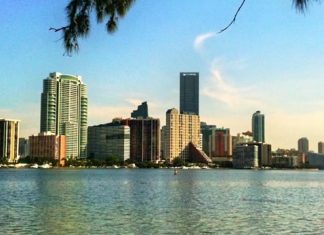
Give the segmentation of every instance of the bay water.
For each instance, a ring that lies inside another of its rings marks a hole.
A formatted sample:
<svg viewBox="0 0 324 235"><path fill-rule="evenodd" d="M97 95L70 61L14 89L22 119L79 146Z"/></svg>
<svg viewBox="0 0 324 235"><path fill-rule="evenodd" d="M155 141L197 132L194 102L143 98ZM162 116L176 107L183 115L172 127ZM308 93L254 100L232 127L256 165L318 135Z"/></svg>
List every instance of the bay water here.
<svg viewBox="0 0 324 235"><path fill-rule="evenodd" d="M0 169L0 234L289 234L293 233L302 234L324 234L324 171L286 170L225 170L221 169L199 170L180 170L176 176L171 169Z"/></svg>

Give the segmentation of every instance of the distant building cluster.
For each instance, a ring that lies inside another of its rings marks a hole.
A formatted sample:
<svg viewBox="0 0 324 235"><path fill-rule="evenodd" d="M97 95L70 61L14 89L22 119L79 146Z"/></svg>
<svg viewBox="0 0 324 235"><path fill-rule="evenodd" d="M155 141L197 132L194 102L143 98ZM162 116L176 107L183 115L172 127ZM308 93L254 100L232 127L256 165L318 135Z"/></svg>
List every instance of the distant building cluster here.
<svg viewBox="0 0 324 235"><path fill-rule="evenodd" d="M143 102L125 118L117 118L107 123L88 126L88 102L87 87L82 81L81 77L54 72L49 74L48 78L43 80L43 88L40 101L41 105L40 114L40 133L26 138L19 138L20 120L0 119L0 161L15 162L20 158L43 159L53 159L63 166L68 159L83 159L87 158L102 161L113 159L120 161L145 162L155 162L166 161L172 163L176 159L180 159L184 162L191 162L229 166L242 169L274 167L286 168L295 167L319 167L324 168L324 142L318 142L318 153L309 152L309 140L305 137L298 139L297 150L289 150L279 149L272 152L271 145L265 142L265 115L258 111L252 114L251 131L244 132L232 135L229 128L220 127L201 121L199 114L199 72L180 72L180 108L171 108L166 111L166 123L162 127L159 119L150 117L147 102Z"/></svg>

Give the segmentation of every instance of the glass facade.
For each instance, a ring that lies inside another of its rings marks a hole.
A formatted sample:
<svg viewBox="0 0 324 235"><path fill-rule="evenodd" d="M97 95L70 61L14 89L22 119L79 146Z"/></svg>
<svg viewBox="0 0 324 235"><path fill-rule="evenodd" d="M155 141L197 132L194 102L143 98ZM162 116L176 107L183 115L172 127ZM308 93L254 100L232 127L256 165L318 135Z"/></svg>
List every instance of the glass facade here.
<svg viewBox="0 0 324 235"><path fill-rule="evenodd" d="M265 126L264 119L265 121L264 115L259 111L257 111L253 114L252 119L252 125L253 139L254 141L264 143L265 141Z"/></svg>
<svg viewBox="0 0 324 235"><path fill-rule="evenodd" d="M57 135L65 135L67 138L67 153L66 151L67 158L85 158L87 153L86 149L87 143L87 123L88 105L87 90L86 85L82 82L81 77L77 76L65 75L56 72L54 73L50 73L49 77L43 81L43 91L41 95L41 115L40 132L47 132L49 131Z"/></svg>
<svg viewBox="0 0 324 235"><path fill-rule="evenodd" d="M180 73L180 113L183 114L192 114L199 115L199 73L186 73L182 72L184 73Z"/></svg>

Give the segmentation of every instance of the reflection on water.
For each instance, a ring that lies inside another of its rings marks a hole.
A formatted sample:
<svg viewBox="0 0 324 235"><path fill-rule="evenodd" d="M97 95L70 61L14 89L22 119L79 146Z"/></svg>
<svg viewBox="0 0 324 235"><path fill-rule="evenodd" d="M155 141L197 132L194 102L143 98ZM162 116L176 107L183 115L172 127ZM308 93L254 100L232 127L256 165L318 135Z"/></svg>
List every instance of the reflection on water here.
<svg viewBox="0 0 324 235"><path fill-rule="evenodd" d="M87 170L61 169L40 170L34 169L0 169L0 234L33 234L38 233L53 234L179 234L224 233L231 234L236 233L253 234L292 233L311 234L324 232L324 172L290 171L207 170L183 170L175 177L172 170L142 169L131 170L127 169L92 169Z"/></svg>

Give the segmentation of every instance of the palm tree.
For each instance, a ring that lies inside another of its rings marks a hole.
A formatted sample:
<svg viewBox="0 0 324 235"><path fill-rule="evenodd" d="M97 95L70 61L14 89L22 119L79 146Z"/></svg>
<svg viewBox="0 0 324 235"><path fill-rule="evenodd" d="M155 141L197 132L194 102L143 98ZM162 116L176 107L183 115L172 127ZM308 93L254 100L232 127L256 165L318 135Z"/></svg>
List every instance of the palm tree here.
<svg viewBox="0 0 324 235"><path fill-rule="evenodd" d="M49 28L56 32L61 31L63 35L61 39L64 39L64 47L67 54L70 54L74 52L77 52L79 48L78 41L79 38L88 36L90 29L90 15L93 11L96 15L97 23L102 23L104 20L106 23L106 29L108 33L114 33L117 29L118 19L124 17L128 11L135 1L136 0L70 0L69 4L66 7L66 11L68 22L66 26L59 28ZM292 0L295 8L303 13L306 9L310 1L321 1L319 0ZM246 0L243 0L240 5L235 14L232 20L226 27L218 32L221 33L228 29L235 21L237 16L239 12L243 6Z"/></svg>

